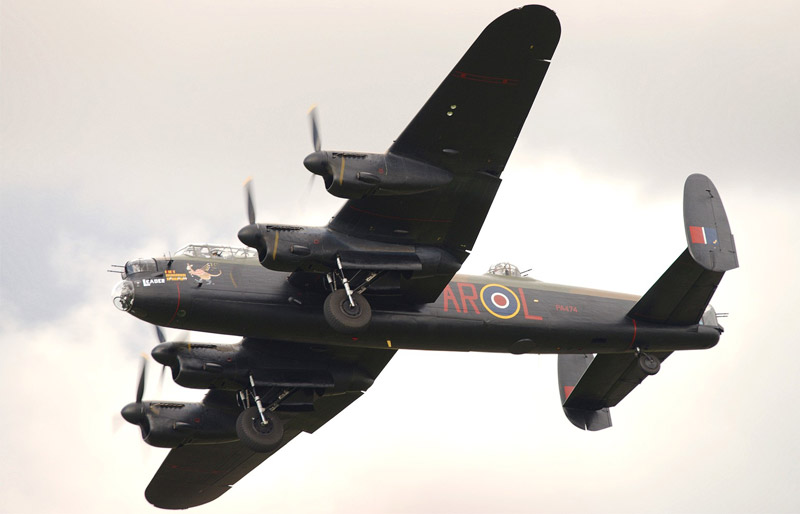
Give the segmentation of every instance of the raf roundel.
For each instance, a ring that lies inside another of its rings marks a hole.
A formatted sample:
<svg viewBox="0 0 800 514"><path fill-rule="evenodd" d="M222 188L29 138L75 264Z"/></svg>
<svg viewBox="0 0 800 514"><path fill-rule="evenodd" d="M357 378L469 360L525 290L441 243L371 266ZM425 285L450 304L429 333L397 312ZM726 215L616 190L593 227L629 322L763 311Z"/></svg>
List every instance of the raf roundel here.
<svg viewBox="0 0 800 514"><path fill-rule="evenodd" d="M488 284L481 289L480 298L483 305L487 311L496 317L503 319L508 319L516 316L520 309L520 301L516 294L506 287L498 284Z"/></svg>

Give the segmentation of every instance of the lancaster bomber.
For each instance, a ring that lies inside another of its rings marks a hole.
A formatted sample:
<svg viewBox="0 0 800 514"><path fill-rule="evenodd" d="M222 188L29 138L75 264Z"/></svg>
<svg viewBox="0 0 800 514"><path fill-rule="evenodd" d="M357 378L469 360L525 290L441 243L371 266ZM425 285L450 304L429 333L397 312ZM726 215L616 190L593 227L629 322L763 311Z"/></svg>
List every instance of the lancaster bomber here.
<svg viewBox="0 0 800 514"><path fill-rule="evenodd" d="M131 260L125 264L112 296L115 306L155 326L242 336L238 344L167 342L157 327L161 343L152 350L152 359L170 368L175 382L184 387L209 390L200 403L143 401L144 367L134 402L122 408L122 417L139 426L146 444L172 449L144 493L148 501L160 508L184 509L212 501L303 431L311 434L365 393L398 349L558 354L558 386L566 418L579 429L600 430L611 426L610 410L649 375L655 375L672 351L713 348L723 331L709 302L725 271L739 267L734 242L718 190L704 174L689 175L684 187L684 227L688 246L642 297L546 283L523 276L515 266L502 263L481 277L460 274L500 185L503 170L548 69L560 37L560 23L554 12L533 4L509 12L491 22L384 154L322 150L315 112L310 113L314 150L303 162L311 173L321 177L328 192L347 201L326 227L309 227L257 222L249 182L245 191L249 223L237 232L243 248L206 244L189 245L169 257Z"/></svg>

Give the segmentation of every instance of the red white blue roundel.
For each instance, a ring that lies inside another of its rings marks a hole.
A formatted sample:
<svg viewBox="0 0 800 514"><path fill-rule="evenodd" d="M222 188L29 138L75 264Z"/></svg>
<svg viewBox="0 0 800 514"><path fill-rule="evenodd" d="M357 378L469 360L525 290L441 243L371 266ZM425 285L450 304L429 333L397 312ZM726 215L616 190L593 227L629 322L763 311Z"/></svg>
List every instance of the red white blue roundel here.
<svg viewBox="0 0 800 514"><path fill-rule="evenodd" d="M519 312L520 306L520 301L516 294L506 287L498 284L488 284L481 289L480 297L481 301L488 312L497 317L503 319L508 319L513 317Z"/></svg>

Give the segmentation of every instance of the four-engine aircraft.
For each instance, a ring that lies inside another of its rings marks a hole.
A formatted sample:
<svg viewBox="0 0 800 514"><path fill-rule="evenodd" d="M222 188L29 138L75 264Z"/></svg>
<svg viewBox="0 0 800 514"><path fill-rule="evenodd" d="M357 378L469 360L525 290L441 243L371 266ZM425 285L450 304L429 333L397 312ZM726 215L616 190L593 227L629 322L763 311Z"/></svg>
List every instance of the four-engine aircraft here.
<svg viewBox="0 0 800 514"><path fill-rule="evenodd" d="M314 432L363 394L399 349L558 354L559 389L566 418L580 429L599 430L611 426L610 410L676 350L703 349L716 345L722 331L709 301L725 271L738 267L733 237L718 192L707 176L691 174L684 187L684 218L687 248L643 297L545 283L522 276L514 266L503 264L482 277L456 274L472 248L500 184L500 177L545 75L561 34L556 14L543 6L525 6L502 15L488 26L384 155L322 150L316 120L312 111L313 152L303 162L309 171L322 177L329 193L348 200L325 228L257 223L249 185L247 191L248 224L237 233L245 248L193 244L169 257L128 261L113 295L116 307L157 326L243 336L233 345L166 342L159 328L160 343L152 352L153 359L171 369L173 378L180 386L209 390L201 403L143 401L144 370L134 402L122 409L123 418L139 426L147 444L172 449L146 490L146 498L159 508L186 508L210 502L301 432Z"/></svg>

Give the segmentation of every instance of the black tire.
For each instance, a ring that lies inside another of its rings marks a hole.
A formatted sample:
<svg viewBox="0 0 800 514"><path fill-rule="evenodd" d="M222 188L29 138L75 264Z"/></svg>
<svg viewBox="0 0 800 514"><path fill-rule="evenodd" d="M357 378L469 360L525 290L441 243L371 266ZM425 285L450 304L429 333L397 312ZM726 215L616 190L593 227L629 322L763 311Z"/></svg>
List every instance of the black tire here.
<svg viewBox="0 0 800 514"><path fill-rule="evenodd" d="M653 375L657 374L660 370L660 360L656 357L649 355L645 353L641 353L638 358L639 365L641 369L645 374L649 375Z"/></svg>
<svg viewBox="0 0 800 514"><path fill-rule="evenodd" d="M253 406L241 412L236 421L236 429L238 437L245 446L256 452L267 452L277 448L283 437L284 429L282 421L271 411L265 411L264 416L267 421L267 425L263 425L257 406Z"/></svg>
<svg viewBox="0 0 800 514"><path fill-rule="evenodd" d="M366 329L371 319L372 312L368 301L360 294L353 294L352 297L356 307L351 306L345 290L340 288L328 295L323 305L323 310L324 316L329 325L336 331L344 333L355 333L360 332Z"/></svg>

